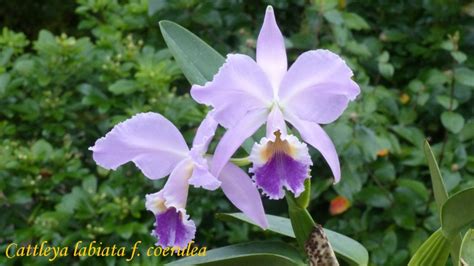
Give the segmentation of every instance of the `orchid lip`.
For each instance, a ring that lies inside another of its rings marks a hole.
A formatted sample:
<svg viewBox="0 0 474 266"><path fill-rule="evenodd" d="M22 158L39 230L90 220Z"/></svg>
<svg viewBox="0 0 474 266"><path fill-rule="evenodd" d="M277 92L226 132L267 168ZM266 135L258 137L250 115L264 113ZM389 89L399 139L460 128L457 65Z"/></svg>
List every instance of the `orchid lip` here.
<svg viewBox="0 0 474 266"><path fill-rule="evenodd" d="M309 169L312 164L306 144L299 142L295 136L291 135L287 135L283 137L280 131L276 131L273 138L263 138L260 143L256 143L252 150L250 158L253 163L253 167L250 170L253 174L256 185L271 199L281 199L284 195L284 188L290 191L297 196L304 191L304 180L310 178L309 173Z"/></svg>
<svg viewBox="0 0 474 266"><path fill-rule="evenodd" d="M171 207L165 211L156 215L156 219L155 228L152 233L152 235L158 238L157 245L164 247L173 247L177 246L183 248L194 238L195 233L196 229L195 225L193 221L188 219L189 218L186 214L184 210Z"/></svg>

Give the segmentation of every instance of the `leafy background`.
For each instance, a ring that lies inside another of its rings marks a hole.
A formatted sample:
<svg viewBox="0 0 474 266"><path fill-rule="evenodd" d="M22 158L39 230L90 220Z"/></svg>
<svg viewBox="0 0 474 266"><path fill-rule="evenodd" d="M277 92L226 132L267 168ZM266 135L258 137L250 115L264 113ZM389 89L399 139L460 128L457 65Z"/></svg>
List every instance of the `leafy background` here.
<svg viewBox="0 0 474 266"><path fill-rule="evenodd" d="M192 101L188 94L190 88L165 46L158 27L158 20L169 19L186 27L224 54L238 52L254 55L255 43L266 5L273 5L288 48L290 62L303 51L319 48L329 49L343 56L354 71L363 92L337 122L324 127L337 146L342 165L342 182L332 187L328 167L315 150L311 151L314 159L311 212L317 222L360 241L369 251L372 265L405 265L416 249L439 225L422 148L424 137L429 140L440 163L441 170L450 194L474 184L474 103L472 94L474 86L474 4L464 1L433 0L415 1L372 0L368 1L292 0L275 1L119 0L78 0L74 1L27 1L21 7L13 1L2 1L0 12L0 202L0 249L3 253L8 243L37 243L45 239L56 245L72 245L79 240L129 246L140 239L144 248L153 245L154 239L150 235L154 216L144 209L144 195L158 190L164 182L148 180L130 164L111 173L95 165L87 148L114 125L136 113L146 111L160 112L175 123L190 141L206 110ZM198 225L197 243L211 248L255 239L276 239L280 237L245 224L227 223L214 218L214 213L235 211L221 193L191 189L188 210ZM63 264L126 264L123 258L68 258L57 261ZM330 202L339 195L345 198L352 204L343 214L331 215L329 211ZM266 211L272 214L287 216L285 201L264 201ZM140 256L133 263L162 263L163 258ZM22 263L47 263L46 259L22 258ZM7 260L2 254L0 264L21 263L16 260Z"/></svg>

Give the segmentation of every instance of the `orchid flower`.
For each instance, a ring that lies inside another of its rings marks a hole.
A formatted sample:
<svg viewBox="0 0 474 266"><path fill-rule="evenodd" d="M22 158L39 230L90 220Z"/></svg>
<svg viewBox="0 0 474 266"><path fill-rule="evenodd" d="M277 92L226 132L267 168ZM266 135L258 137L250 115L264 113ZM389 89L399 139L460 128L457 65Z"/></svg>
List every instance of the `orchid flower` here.
<svg viewBox="0 0 474 266"><path fill-rule="evenodd" d="M157 246L184 247L195 237L196 226L186 213L186 207L189 185L214 190L220 186L227 197L232 203L262 228L267 228L267 223L260 195L248 175L240 168L230 163L225 165L218 178L209 172L207 158L205 156L209 143L214 135L217 125L210 112L203 121L197 130L191 150L189 149L183 137L177 128L168 120L159 114L155 113L141 113L117 125L104 137L97 140L94 146L89 149L93 151L93 158L97 164L107 169L114 169L132 160L148 179L159 179L170 175L164 187L158 193L146 195L146 208L154 213L156 219L155 228L151 233L158 238Z"/></svg>
<svg viewBox="0 0 474 266"><path fill-rule="evenodd" d="M256 184L270 199L278 199L284 196L284 187L297 196L304 190L304 182L309 176L311 161L306 144L301 142L294 136L287 133L286 122L290 123L299 133L303 140L318 150L330 166L336 183L340 180L340 165L334 144L319 124L327 124L337 119L360 92L359 86L351 79L353 72L339 56L327 50L318 50L308 51L300 55L288 70L284 39L277 25L272 7L268 6L258 38L256 50L256 61L247 55L239 54L229 54L225 62L213 79L202 86L194 85L190 93L197 102L212 106L215 110L214 119L227 130L217 147L211 165L211 173L218 175L234 153L245 140L254 134L259 127L266 123L266 137L255 144L249 157L253 164L251 171Z"/></svg>

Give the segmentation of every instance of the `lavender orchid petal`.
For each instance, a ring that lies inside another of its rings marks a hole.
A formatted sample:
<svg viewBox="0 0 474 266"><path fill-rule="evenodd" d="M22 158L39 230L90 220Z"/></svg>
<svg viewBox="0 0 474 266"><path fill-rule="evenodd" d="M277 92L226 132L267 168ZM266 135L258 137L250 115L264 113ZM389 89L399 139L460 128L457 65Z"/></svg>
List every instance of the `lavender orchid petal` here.
<svg viewBox="0 0 474 266"><path fill-rule="evenodd" d="M338 156L335 147L333 143L329 137L321 127L321 126L314 122L304 120L300 119L294 115L289 113L285 113L285 116L288 122L292 124L296 128L300 134L303 140L318 150L325 159L331 169L334 176L334 183L339 182L341 174L340 173L340 165Z"/></svg>
<svg viewBox="0 0 474 266"><path fill-rule="evenodd" d="M229 200L248 217L263 229L268 228L268 222L266 218L262 202L258 191L249 177L242 169L228 162L223 169L219 177L222 183L221 187L224 193Z"/></svg>
<svg viewBox="0 0 474 266"><path fill-rule="evenodd" d="M152 233L158 240L157 245L164 247L177 246L184 248L194 237L196 229L194 222L190 220L185 209L188 193L188 181L193 165L189 159L185 159L178 163L178 165L174 168L163 189L157 193L146 195L146 208L154 213L156 219L155 228Z"/></svg>
<svg viewBox="0 0 474 266"><path fill-rule="evenodd" d="M273 93L271 84L262 69L256 63L253 59L246 55L234 54L229 54L224 64L219 70L211 82L207 82L204 86L194 85L191 90L191 95L197 102L212 106L215 110L214 119L226 128L231 128L237 123L238 119L242 117L249 111L255 109L264 108L270 105L273 98Z"/></svg>
<svg viewBox="0 0 474 266"><path fill-rule="evenodd" d="M256 132L261 125L265 122L267 115L268 111L265 109L259 109L251 111L242 118L239 121L235 126L231 128L226 132L217 146L214 155L211 166L211 173L216 176L218 176L223 168L227 163L231 157L234 153L245 140Z"/></svg>
<svg viewBox="0 0 474 266"><path fill-rule="evenodd" d="M164 205L168 208L172 207L179 208L185 208L188 194L188 187L189 189L188 180L192 173L193 167L193 163L190 159L186 159L178 163L178 164L173 170L170 175L165 185L162 190L163 191Z"/></svg>
<svg viewBox="0 0 474 266"><path fill-rule="evenodd" d="M193 172L191 178L187 181L195 187L202 187L208 190L214 190L218 188L222 183L213 175L209 172L208 163L208 159L201 154L196 154L193 149L190 154L190 155L194 162Z"/></svg>
<svg viewBox="0 0 474 266"><path fill-rule="evenodd" d="M193 142L193 148L197 146L203 147L204 151L202 152L206 152L205 150L207 150L209 144L215 134L218 125L217 121L213 117L215 114L214 110L213 110L209 112L208 113L203 121L202 121L197 130Z"/></svg>
<svg viewBox="0 0 474 266"><path fill-rule="evenodd" d="M158 179L168 175L178 162L185 158L189 150L179 130L169 121L159 114L153 113L140 113L125 121L117 125L104 137L97 140L94 146L89 149L93 152L93 158L97 164L107 169L114 169L132 160L144 175L151 179Z"/></svg>
<svg viewBox="0 0 474 266"><path fill-rule="evenodd" d="M276 22L274 12L272 7L268 5L263 24L258 37L256 51L256 60L258 64L264 71L269 78L272 85L275 91L276 92L283 77L287 70L287 59L285 47L284 38Z"/></svg>
<svg viewBox="0 0 474 266"><path fill-rule="evenodd" d="M292 99L285 106L287 110L295 114L302 119L315 122L319 124L327 124L335 121L342 114L349 104L349 99L346 95L326 91L339 88L344 85L336 83L324 83L326 84L321 84L305 89L302 93L298 93L292 97ZM307 107L311 105L311 109Z"/></svg>
<svg viewBox="0 0 474 266"><path fill-rule="evenodd" d="M330 51L324 50L317 50L303 53L290 68L281 83L279 94L283 106L298 116L302 119L324 124L332 122L339 117L346 108L349 102L353 100L360 92L359 86L351 79L353 75L352 71L340 57Z"/></svg>
<svg viewBox="0 0 474 266"><path fill-rule="evenodd" d="M192 175L188 183L196 187L202 187L208 190L215 190L220 186L221 182L213 175L209 172L208 159L204 156L208 148L208 146L214 135L218 124L213 117L215 111L210 111L202 122L198 128L193 142L193 146L189 154L194 164Z"/></svg>

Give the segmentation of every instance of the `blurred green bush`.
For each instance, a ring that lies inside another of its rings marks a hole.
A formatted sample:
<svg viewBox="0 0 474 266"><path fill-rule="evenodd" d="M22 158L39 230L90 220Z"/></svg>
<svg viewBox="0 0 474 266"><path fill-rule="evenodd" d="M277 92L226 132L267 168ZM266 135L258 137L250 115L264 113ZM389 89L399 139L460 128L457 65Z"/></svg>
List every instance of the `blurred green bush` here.
<svg viewBox="0 0 474 266"><path fill-rule="evenodd" d="M342 181L336 186L331 185L330 172L314 150L313 178L311 212L316 221L362 242L368 248L373 265L405 265L413 252L439 225L429 183L429 176L422 149L424 137L430 141L438 157L446 184L451 193L474 184L474 103L472 94L474 86L474 5L468 2L443 0L403 1L373 0L369 1L301 0L263 1L131 0L125 1L77 0L74 12L69 10L71 3L44 4L44 10L61 8L76 14L79 23L54 34L47 29L57 30L58 21L51 21L51 28L42 23L34 40L15 30L24 18L5 20L0 37L0 239L2 254L8 242L35 243L45 239L57 245L71 245L79 240L130 246L138 239L150 247L155 241L149 234L154 218L144 208L144 195L159 190L163 181L149 181L131 165L109 172L96 167L87 148L115 124L138 112L153 111L163 113L190 137L206 111L189 98L187 84L161 39L157 22L162 19L172 20L188 28L224 54L235 51L254 55L255 42L266 5L273 5L290 52L288 60L292 61L304 50L326 48L342 55L354 70L356 79L362 88L362 94L336 123L325 127L337 146L342 165ZM189 202L191 215L199 226L197 242L209 248L248 239L277 237L245 225L227 224L212 218L216 212L233 211L220 193L192 189ZM351 207L340 215L330 216L328 203L337 196L343 196L351 202ZM71 258L61 258L61 264L104 263L104 258ZM264 201L269 213L285 215L285 202ZM136 263L160 263L160 258L135 258ZM124 259L107 257L107 264L125 264ZM1 256L0 264L15 263ZM32 258L22 258L21 263L33 263Z"/></svg>

